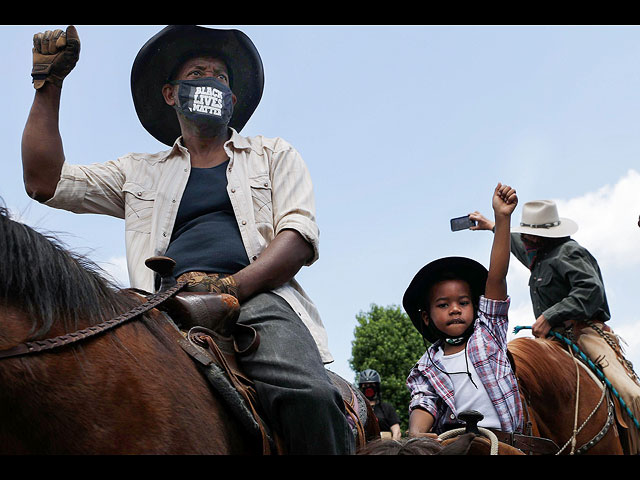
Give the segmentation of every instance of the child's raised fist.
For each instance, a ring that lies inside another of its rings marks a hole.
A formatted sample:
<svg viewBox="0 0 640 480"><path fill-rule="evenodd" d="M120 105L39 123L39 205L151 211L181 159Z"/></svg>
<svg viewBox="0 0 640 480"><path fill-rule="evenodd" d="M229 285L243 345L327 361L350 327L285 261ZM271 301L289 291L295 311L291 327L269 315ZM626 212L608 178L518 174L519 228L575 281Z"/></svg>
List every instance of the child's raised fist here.
<svg viewBox="0 0 640 480"><path fill-rule="evenodd" d="M492 203L495 214L510 216L517 206L518 200L516 190L509 186L498 183L495 189Z"/></svg>

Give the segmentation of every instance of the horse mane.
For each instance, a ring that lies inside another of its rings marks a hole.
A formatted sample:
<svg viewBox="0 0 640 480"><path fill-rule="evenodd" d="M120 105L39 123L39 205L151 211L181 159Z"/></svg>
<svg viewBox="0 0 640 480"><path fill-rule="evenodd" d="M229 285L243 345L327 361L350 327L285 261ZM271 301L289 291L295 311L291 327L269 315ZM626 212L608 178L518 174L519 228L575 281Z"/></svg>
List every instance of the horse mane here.
<svg viewBox="0 0 640 480"><path fill-rule="evenodd" d="M571 359L557 342L546 339L521 337L510 341L508 347L516 362L516 375L529 395L536 397L542 397L546 395L545 391L551 387L557 392L561 392L569 396L573 394L575 387L575 368ZM570 369L562 368L562 366L572 367Z"/></svg>
<svg viewBox="0 0 640 480"><path fill-rule="evenodd" d="M55 321L61 321L68 332L77 330L79 319L95 324L128 310L134 305L133 299L117 293L119 289L114 282L104 277L105 272L93 262L84 256L66 251L61 242L51 235L42 234L27 226L11 219L8 210L0 204L0 264L2 268L0 275L0 304L9 305L22 309L30 316L32 323L29 340L33 340L48 332Z"/></svg>

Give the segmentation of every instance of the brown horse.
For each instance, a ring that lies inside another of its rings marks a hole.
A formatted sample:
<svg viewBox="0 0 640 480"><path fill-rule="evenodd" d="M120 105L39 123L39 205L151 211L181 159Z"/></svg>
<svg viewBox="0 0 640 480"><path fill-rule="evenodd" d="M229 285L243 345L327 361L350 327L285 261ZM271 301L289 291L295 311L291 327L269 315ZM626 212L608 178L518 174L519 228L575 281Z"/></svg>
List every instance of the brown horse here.
<svg viewBox="0 0 640 480"><path fill-rule="evenodd" d="M601 383L591 375L569 352L559 341L526 337L510 340L508 348L514 360L516 376L518 380L525 413L525 422L530 422L533 436L539 436L553 440L558 447L558 454L623 454L623 449L620 441L611 403ZM576 415L576 396L577 392L579 396ZM573 442L574 430L578 432Z"/></svg>
<svg viewBox="0 0 640 480"><path fill-rule="evenodd" d="M193 360L178 344L181 334L173 322L156 309L103 333L50 351L0 359L0 454L262 454L262 440L250 435L215 392ZM0 351L5 351L25 342L38 341L81 330L119 315L142 303L142 297L131 290L119 291L95 265L79 256L69 253L56 241L8 218L6 210L0 207Z"/></svg>

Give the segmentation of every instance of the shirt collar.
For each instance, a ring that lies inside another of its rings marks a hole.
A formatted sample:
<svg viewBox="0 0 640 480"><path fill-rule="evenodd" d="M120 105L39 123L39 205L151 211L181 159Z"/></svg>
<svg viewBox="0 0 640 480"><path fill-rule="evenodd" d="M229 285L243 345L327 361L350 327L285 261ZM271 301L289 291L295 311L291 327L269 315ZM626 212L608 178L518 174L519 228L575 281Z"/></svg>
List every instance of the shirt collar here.
<svg viewBox="0 0 640 480"><path fill-rule="evenodd" d="M246 137L240 135L234 128L230 127L229 128L231 131L231 137L225 145L226 146L232 144L234 148L239 149L251 149L251 145Z"/></svg>
<svg viewBox="0 0 640 480"><path fill-rule="evenodd" d="M230 127L231 135L230 139L224 144L224 148L239 149L251 149L251 145L246 137L240 135L234 128ZM169 156L176 154L179 155L184 155L188 153L187 149L183 146L182 141L183 137L179 136L175 141L169 153Z"/></svg>

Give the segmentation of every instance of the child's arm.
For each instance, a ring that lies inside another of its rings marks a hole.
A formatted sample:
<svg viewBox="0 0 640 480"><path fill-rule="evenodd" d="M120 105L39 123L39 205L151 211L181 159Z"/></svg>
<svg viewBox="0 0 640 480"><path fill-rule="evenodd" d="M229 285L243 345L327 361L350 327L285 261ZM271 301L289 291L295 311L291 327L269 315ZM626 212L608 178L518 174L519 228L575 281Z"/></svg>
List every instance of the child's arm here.
<svg viewBox="0 0 640 480"><path fill-rule="evenodd" d="M413 437L424 436L433 437L438 435L428 433L433 425L435 420L433 416L425 410L420 408L416 408L411 411L409 418L408 436Z"/></svg>
<svg viewBox="0 0 640 480"><path fill-rule="evenodd" d="M485 292L485 297L489 299L498 300L505 300L507 297L507 289L506 276L508 271L510 251L510 219L518 201L515 190L509 186L498 183L495 189L492 202L495 216L495 231Z"/></svg>

